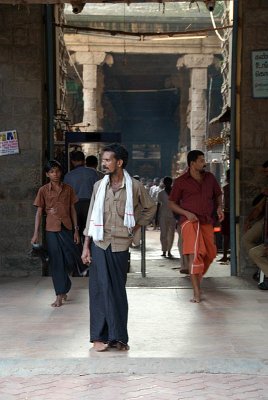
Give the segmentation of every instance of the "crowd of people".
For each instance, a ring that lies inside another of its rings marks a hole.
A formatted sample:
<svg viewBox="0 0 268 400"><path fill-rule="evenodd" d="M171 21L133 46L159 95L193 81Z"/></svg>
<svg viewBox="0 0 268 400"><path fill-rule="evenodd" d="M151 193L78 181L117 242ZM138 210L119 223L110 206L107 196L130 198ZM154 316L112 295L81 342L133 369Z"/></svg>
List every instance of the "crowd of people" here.
<svg viewBox="0 0 268 400"><path fill-rule="evenodd" d="M38 243L42 216L46 216L46 241L49 257L49 265L56 296L53 307L60 307L66 299L71 287L70 275L82 276L87 266L89 279L90 315L90 339L96 351L105 351L110 347L120 350L128 350L128 303L126 289L129 249L132 244L139 245L141 227L151 225L153 229L160 230L160 244L163 257L173 258L171 251L176 227L179 233L179 246L183 265L181 271L189 274L193 289L192 303L201 302L201 281L217 253L214 230L215 218L222 224L224 223L223 200L222 190L213 174L205 170L206 166L204 152L197 150L190 151L187 156L187 169L174 180L169 176L147 180L136 175L131 177L127 171L128 152L122 145L115 143L104 147L102 153L102 172L97 169L99 160L94 156L85 157L82 151L76 151L69 155L73 169L64 176L61 164L54 160L48 162L44 169L49 182L39 189L34 204L37 207L34 232L31 243ZM250 248L249 255L265 273L267 271L258 260L266 249L264 242L254 249ZM223 259L226 259L229 246L228 222L225 218L224 236L225 240ZM229 220L229 176L227 172L224 208ZM264 203L263 196L259 201ZM248 235L244 236L245 243Z"/></svg>

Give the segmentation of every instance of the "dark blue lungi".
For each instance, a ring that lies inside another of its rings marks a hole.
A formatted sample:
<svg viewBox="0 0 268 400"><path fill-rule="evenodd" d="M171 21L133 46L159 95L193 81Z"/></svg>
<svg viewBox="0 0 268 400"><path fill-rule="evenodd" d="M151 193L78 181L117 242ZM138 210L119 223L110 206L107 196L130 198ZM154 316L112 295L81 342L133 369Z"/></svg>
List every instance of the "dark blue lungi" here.
<svg viewBox="0 0 268 400"><path fill-rule="evenodd" d="M127 345L128 341L127 323L128 317L128 303L125 285L126 285L128 266L128 251L116 252L111 252L111 245L105 251L92 243L91 248L92 262L89 269L89 287L90 309L90 342L101 341L105 343L110 342L119 341Z"/></svg>
<svg viewBox="0 0 268 400"><path fill-rule="evenodd" d="M81 255L79 251L78 246L74 243L73 236L73 232L64 228L59 232L51 232L47 231L46 234L47 247L49 256L49 266L56 295L64 294L68 293L71 287L71 281L68 275L71 273L75 266L78 268L83 266L81 259Z"/></svg>

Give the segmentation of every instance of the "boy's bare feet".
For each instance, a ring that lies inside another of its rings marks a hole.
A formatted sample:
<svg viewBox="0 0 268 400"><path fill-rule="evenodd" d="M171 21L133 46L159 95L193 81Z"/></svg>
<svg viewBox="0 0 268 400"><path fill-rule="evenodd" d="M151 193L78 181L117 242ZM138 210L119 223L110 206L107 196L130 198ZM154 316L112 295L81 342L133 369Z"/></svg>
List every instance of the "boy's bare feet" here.
<svg viewBox="0 0 268 400"><path fill-rule="evenodd" d="M57 295L56 298L55 302L54 302L50 305L53 307L58 307L62 306L62 295Z"/></svg>
<svg viewBox="0 0 268 400"><path fill-rule="evenodd" d="M108 347L108 345L100 341L94 341L93 343L93 347L95 351L100 352L106 351Z"/></svg>

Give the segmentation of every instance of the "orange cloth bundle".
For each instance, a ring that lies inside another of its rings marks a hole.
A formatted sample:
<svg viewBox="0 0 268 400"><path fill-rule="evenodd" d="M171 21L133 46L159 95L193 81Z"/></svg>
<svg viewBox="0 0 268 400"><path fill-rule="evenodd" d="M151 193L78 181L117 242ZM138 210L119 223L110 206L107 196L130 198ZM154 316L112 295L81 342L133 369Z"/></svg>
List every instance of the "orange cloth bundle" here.
<svg viewBox="0 0 268 400"><path fill-rule="evenodd" d="M206 273L211 263L216 256L217 252L215 241L213 226L209 224L201 224L197 221L192 222L188 220L183 223L181 227L182 241L182 249L183 255L192 254L194 255L193 263L191 267L190 273L202 276Z"/></svg>

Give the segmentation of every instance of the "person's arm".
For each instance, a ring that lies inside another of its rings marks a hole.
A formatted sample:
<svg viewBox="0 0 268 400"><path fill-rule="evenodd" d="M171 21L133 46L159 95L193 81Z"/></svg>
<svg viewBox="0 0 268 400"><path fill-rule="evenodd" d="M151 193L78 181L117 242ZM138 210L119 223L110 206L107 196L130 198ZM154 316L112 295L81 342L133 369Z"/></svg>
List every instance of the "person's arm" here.
<svg viewBox="0 0 268 400"><path fill-rule="evenodd" d="M96 195L99 185L100 180L94 184L93 190L92 194L88 211L86 223L85 230L84 228L83 234L85 237L88 236L88 232L90 224L91 216L93 209L94 204Z"/></svg>
<svg viewBox="0 0 268 400"><path fill-rule="evenodd" d="M159 213L161 204L160 204L158 201L157 206L155 217L155 224L158 225L159 225Z"/></svg>
<svg viewBox="0 0 268 400"><path fill-rule="evenodd" d="M71 207L71 219L73 224L74 230L74 241L77 245L78 244L80 243L79 228L77 224L77 215L76 210L74 204L72 204Z"/></svg>
<svg viewBox="0 0 268 400"><path fill-rule="evenodd" d="M94 183L93 192L91 198L90 204L87 217L86 226L83 233L84 235L84 240L83 249L81 257L83 263L86 264L91 263L91 259L90 244L92 239L88 234L90 223L91 216L93 209L94 204L97 191L99 186L98 181L95 185Z"/></svg>
<svg viewBox="0 0 268 400"><path fill-rule="evenodd" d="M222 222L224 219L224 214L222 208L222 194L220 194L216 199L217 209L217 213L219 221L220 222Z"/></svg>
<svg viewBox="0 0 268 400"><path fill-rule="evenodd" d="M134 232L142 226L145 226L149 224L152 220L156 212L156 207L157 207L155 202L150 196L141 183L139 186L139 202L141 206L142 210L139 217L137 219L135 227L133 228L133 232Z"/></svg>
<svg viewBox="0 0 268 400"><path fill-rule="evenodd" d="M253 221L260 217L261 214L263 213L266 199L265 196L251 211L246 219L244 229L245 231L249 229Z"/></svg>
<svg viewBox="0 0 268 400"><path fill-rule="evenodd" d="M223 203L223 195L222 190L215 177L213 174L209 173L213 180L213 190L215 205L217 208L216 210L218 218L218 221L221 222L224 220L224 215L222 203Z"/></svg>
<svg viewBox="0 0 268 400"><path fill-rule="evenodd" d="M43 210L42 207L38 207L36 212L35 219L35 225L34 232L33 236L31 240L31 244L38 243L39 237L39 231L41 223L42 214Z"/></svg>
<svg viewBox="0 0 268 400"><path fill-rule="evenodd" d="M193 222L198 220L197 216L195 214L188 211L179 206L175 201L169 200L168 203L169 208L176 214L182 215L186 217L187 219L188 220Z"/></svg>
<svg viewBox="0 0 268 400"><path fill-rule="evenodd" d="M183 197L183 189L185 185L184 178L182 181L182 177L178 177L174 182L170 195L169 194L168 206L173 212L175 214L185 216L187 220L194 222L194 221L198 221L198 220L197 216L193 213L189 211L186 210L179 205L180 202Z"/></svg>
<svg viewBox="0 0 268 400"><path fill-rule="evenodd" d="M91 263L91 257L90 246L91 238L89 236L85 236L84 240L83 249L81 257L83 263L86 264Z"/></svg>

